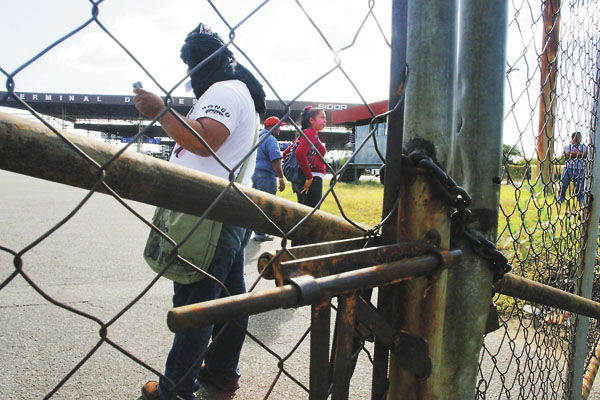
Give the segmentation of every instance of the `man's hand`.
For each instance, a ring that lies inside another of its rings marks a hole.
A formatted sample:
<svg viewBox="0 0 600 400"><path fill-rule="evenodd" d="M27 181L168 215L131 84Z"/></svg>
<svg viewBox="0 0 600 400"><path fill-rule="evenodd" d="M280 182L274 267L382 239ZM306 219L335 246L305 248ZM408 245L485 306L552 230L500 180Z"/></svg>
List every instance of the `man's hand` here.
<svg viewBox="0 0 600 400"><path fill-rule="evenodd" d="M134 98L134 103L136 108L142 114L150 118L154 118L160 114L164 110L165 106L163 100L158 96L141 88L136 88L132 91L137 95Z"/></svg>
<svg viewBox="0 0 600 400"><path fill-rule="evenodd" d="M279 190L281 193L285 188L285 181L283 175L282 167L281 163L281 159L276 159L271 162L271 165L275 173L278 178L279 186L278 184Z"/></svg>

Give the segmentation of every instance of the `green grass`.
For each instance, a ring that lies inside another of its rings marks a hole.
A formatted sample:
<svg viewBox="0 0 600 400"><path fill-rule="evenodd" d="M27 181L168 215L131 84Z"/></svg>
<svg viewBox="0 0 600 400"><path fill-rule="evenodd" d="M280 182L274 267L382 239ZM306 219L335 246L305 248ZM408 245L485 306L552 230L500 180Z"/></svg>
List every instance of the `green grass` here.
<svg viewBox="0 0 600 400"><path fill-rule="evenodd" d="M546 268L554 268L557 258L571 258L572 252L577 251L577 231L573 229L578 223L576 213L570 213L566 205L558 206L553 193L545 195L540 191L525 185L520 188L509 185L501 185L500 208L498 215L498 230L499 236L497 244L511 263L517 266L520 274L533 279L540 279L544 273L539 264L544 264ZM371 227L380 222L383 198L383 185L375 181L361 181L357 183L348 183L338 182L334 189L345 215L354 221ZM320 209L338 216L342 215L332 193L329 193ZM297 201L289 182L284 192L277 195L292 201ZM324 181L324 194L329 187L329 178Z"/></svg>
<svg viewBox="0 0 600 400"><path fill-rule="evenodd" d="M371 181L363 181L356 183L347 183L339 182L335 184L334 191L340 203L343 211L346 216L354 221L371 227L380 222L383 199L383 185L377 182ZM326 198L320 209L324 211L335 215L342 216L332 192ZM292 201L297 201L296 194L292 192L291 184L288 182L285 190L277 195ZM330 179L325 179L324 183L323 194L329 189Z"/></svg>
<svg viewBox="0 0 600 400"><path fill-rule="evenodd" d="M521 188L510 185L501 185L500 208L498 215L498 239L497 246L507 258L516 274L544 283L553 285L552 280L559 276L568 276L581 250L581 223L578 218L579 213L573 211L574 203L558 205L553 193L545 194L539 190L525 185ZM373 181L362 181L358 183L336 183L335 192L346 215L353 220L372 227L380 222L383 197L383 185ZM510 297L500 296L495 299L500 311L509 315L522 308L524 302ZM324 211L341 217L341 213L332 195L330 193L321 207ZM291 201L296 201L296 196L288 183L285 192L277 194ZM324 194L329 186L328 178L324 183Z"/></svg>
<svg viewBox="0 0 600 400"><path fill-rule="evenodd" d="M576 211L577 203L573 200L560 205L556 202L555 192L544 195L543 190L525 186L520 188L509 185L503 185L501 191L498 231L499 235L497 246L507 258L515 274L543 283L559 287L565 279L571 277L577 264L582 245L581 212ZM500 311L508 315L521 311L524 301L500 295L495 301Z"/></svg>
<svg viewBox="0 0 600 400"><path fill-rule="evenodd" d="M557 225L558 221L564 219L565 210L559 211L553 195L545 196L525 187L521 188L516 188L510 185L502 185L500 202L501 206L498 217L498 224L500 236L498 246L507 252L507 255L512 257L511 248L520 247L515 241L519 243L530 242L541 244L548 241L551 232L553 237L560 233ZM336 195L346 216L355 221L369 226L373 226L380 222L383 198L383 185L375 181L361 181L357 183L348 183L338 182L334 189ZM342 216L331 192L321 206L321 210L335 215ZM292 201L298 201L288 181L285 191L277 195ZM329 187L330 180L326 179L324 183L324 194Z"/></svg>

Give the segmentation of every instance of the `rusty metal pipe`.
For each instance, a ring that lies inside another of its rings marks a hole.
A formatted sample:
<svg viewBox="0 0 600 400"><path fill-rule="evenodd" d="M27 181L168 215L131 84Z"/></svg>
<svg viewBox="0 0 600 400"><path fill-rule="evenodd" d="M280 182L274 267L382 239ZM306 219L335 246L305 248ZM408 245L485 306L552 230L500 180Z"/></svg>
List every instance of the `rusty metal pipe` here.
<svg viewBox="0 0 600 400"><path fill-rule="evenodd" d="M290 247L286 251L268 252L262 253L259 257L257 263L258 272L262 273L264 269L273 264L281 263L289 260L312 257L326 254L339 253L363 248L367 245L376 245L380 242L377 237L369 238L360 237L362 238L347 239ZM271 280L275 278L271 270L263 275L263 278Z"/></svg>
<svg viewBox="0 0 600 400"><path fill-rule="evenodd" d="M329 374L323 373L324 366L329 365L330 330L331 328L331 301L329 299L321 303L312 305L311 320L310 343L310 370L309 377L310 389L309 400L326 400L328 397L328 392L330 384Z"/></svg>
<svg viewBox="0 0 600 400"><path fill-rule="evenodd" d="M302 306L301 295L294 285L289 284L275 288L233 296L175 308L169 311L167 317L167 323L170 330L174 332L182 332L192 329L276 309ZM319 302L342 293L358 289L362 290L383 285L392 284L416 276L423 275L436 270L440 265L440 261L436 255L426 255L412 258L321 278L315 280L320 292L320 298ZM453 264L462 254L459 250L439 252L443 259L443 266L447 267Z"/></svg>
<svg viewBox="0 0 600 400"><path fill-rule="evenodd" d="M355 290L354 292L339 297L338 302L338 311L336 315L336 343L333 361L332 384L333 384L331 400L347 400L349 396L350 381L354 367L352 359L354 334L355 334L356 304L358 300L358 295Z"/></svg>
<svg viewBox="0 0 600 400"><path fill-rule="evenodd" d="M508 273L502 279L495 283L496 292L515 297L535 303L549 306L596 319L600 319L600 303L561 290L550 286Z"/></svg>
<svg viewBox="0 0 600 400"><path fill-rule="evenodd" d="M399 260L405 258L410 258L428 253L428 248L439 245L439 239L434 245L434 240L425 239L418 241L393 245L366 248L346 251L341 253L327 254L306 258L288 261L274 264L274 274L278 285L282 285L292 277L308 274L316 278L359 269L368 266L382 264Z"/></svg>
<svg viewBox="0 0 600 400"><path fill-rule="evenodd" d="M582 395L582 400L587 400L588 398L598 371L600 362L600 342L597 342L592 357L588 366L585 372L583 380Z"/></svg>
<svg viewBox="0 0 600 400"><path fill-rule="evenodd" d="M131 151L126 151L107 167L105 181L120 197L200 216L229 185L230 181ZM46 126L8 114L0 113L0 168L10 171L85 189L91 189L100 177L101 169L85 159ZM282 235L255 207L231 186L208 217L222 222L276 235ZM313 209L258 190L235 184L238 189L248 197L286 233ZM289 238L301 240L324 241L362 236L363 232L344 219L318 210ZM105 143L63 131L61 133L99 165L104 165L121 149ZM106 188L100 187L99 192L107 193Z"/></svg>

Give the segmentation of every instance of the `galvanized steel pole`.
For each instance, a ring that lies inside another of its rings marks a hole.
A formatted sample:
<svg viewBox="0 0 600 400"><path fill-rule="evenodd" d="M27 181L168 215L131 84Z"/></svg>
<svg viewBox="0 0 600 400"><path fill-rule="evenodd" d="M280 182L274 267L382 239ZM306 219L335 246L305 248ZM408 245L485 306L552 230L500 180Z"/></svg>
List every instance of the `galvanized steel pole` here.
<svg viewBox="0 0 600 400"><path fill-rule="evenodd" d="M456 64L457 0L425 0L407 3L407 62L410 76L406 85L404 124L404 143L408 139L419 138L432 143L435 148L437 161L447 170L453 150L453 101ZM391 356L390 362L388 399L445 399L445 388L441 386L439 378L444 367L441 359L447 271L429 281L423 278L400 284L394 299L393 327L428 339L433 372L426 381L420 381L413 375L399 368L395 356ZM425 231L434 228L441 234L443 248L449 246L449 231L448 208L432 194L423 176L410 179L403 177L402 200L399 207L398 228L398 241L421 239Z"/></svg>
<svg viewBox="0 0 600 400"><path fill-rule="evenodd" d="M593 139L588 156L593 163L591 178L591 200L587 208L582 211L588 218L586 222L587 227L584 253L583 258L583 269L580 280L577 284L576 293L580 296L591 299L594 280L594 271L596 263L597 247L599 230L597 221L600 217L600 181L600 159L598 159L598 145L600 141L600 125L597 120L600 115L600 101L597 96L600 92L600 71L596 73L595 107L591 120L592 135ZM575 322L576 327L575 331L573 369L571 376L571 400L579 399L583 389L583 383L581 378L584 374L585 364L588 356L587 339L589 327L589 318L577 315Z"/></svg>
<svg viewBox="0 0 600 400"><path fill-rule="evenodd" d="M423 138L433 143L437 153L436 157L445 171L450 173L453 164L454 144L455 138L453 134L454 93L456 73L457 25L457 0L425 0L408 2L407 39L407 61L410 72L410 77L406 86L404 125L404 142L416 137Z"/></svg>
<svg viewBox="0 0 600 400"><path fill-rule="evenodd" d="M460 24L457 93L457 155L454 166L454 176L457 182L467 190L473 199L470 208L472 214L470 228L492 242L496 241L500 190L500 179L502 148L504 82L506 70L507 2L490 2L486 0L462 0L460 8ZM473 253L466 241L453 238L452 248L459 247L466 256L461 263L448 273L448 293L444 329L444 365L453 367L444 369L441 383L448 399L473 399L475 394L479 358L491 299L492 273L486 261Z"/></svg>

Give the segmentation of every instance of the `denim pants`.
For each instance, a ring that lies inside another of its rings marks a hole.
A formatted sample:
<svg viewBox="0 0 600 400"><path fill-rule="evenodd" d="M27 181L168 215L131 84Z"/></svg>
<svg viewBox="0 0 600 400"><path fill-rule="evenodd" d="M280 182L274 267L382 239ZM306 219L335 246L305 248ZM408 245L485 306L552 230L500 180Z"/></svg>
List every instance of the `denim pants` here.
<svg viewBox="0 0 600 400"><path fill-rule="evenodd" d="M256 169L252 177L252 187L259 190L275 195L277 192L277 181L276 177L273 173ZM256 235L262 236L265 234L258 232L254 231Z"/></svg>
<svg viewBox="0 0 600 400"><path fill-rule="evenodd" d="M239 376L238 362L245 337L245 330L248 324L248 317L224 325L209 326L175 334L173 343L166 362L165 375L159 379L159 392L162 399L169 399L170 380L177 385L176 394L186 400L194 398L194 382L202 364L200 359L205 351L204 360L207 370L216 375L227 377ZM244 250L249 238L249 232L245 229L224 224L214 257L208 272L224 284L232 295L246 293L244 274ZM176 307L215 299L226 296L221 286L208 277L190 284L181 284L174 282L173 306ZM218 339L213 341L207 351L209 340L214 337L223 329Z"/></svg>
<svg viewBox="0 0 600 400"><path fill-rule="evenodd" d="M565 168L561 177L561 185L558 199L558 203L564 201L567 189L571 181L573 181L575 186L575 193L578 200L580 204L583 204L583 193L584 173L583 169L579 169L570 167L569 168Z"/></svg>

